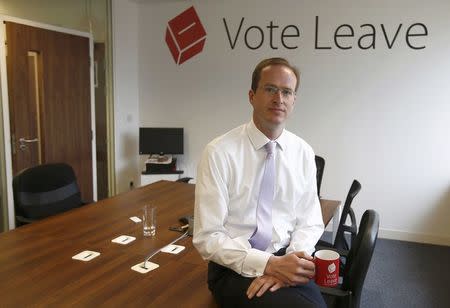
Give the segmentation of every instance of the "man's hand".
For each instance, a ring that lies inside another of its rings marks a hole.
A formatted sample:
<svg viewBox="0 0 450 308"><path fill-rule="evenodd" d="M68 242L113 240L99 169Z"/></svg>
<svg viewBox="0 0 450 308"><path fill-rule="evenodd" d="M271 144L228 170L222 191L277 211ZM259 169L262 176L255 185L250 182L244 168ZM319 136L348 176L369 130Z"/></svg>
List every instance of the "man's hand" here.
<svg viewBox="0 0 450 308"><path fill-rule="evenodd" d="M268 275L276 278L285 284L291 286L308 283L310 279L314 277L315 269L315 264L312 262L313 258L309 255L302 251L303 252L295 252L287 254L283 256L271 256L268 261L264 273Z"/></svg>
<svg viewBox="0 0 450 308"><path fill-rule="evenodd" d="M288 286L283 283L283 282L276 278L277 277L267 275L263 275L254 279L250 285L246 293L249 299L253 298L255 295L258 297L262 296L270 287L270 291L273 292L283 287Z"/></svg>

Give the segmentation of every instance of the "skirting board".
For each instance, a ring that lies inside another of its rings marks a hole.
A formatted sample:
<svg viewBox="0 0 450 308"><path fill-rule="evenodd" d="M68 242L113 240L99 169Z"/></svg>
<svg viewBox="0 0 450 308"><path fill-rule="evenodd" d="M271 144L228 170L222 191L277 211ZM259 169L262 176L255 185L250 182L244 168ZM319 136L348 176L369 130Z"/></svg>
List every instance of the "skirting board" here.
<svg viewBox="0 0 450 308"><path fill-rule="evenodd" d="M430 244L448 246L450 246L450 237L440 236L430 234L412 233L403 231L388 229L381 229L380 227L379 233L379 237L381 238L397 240L416 242Z"/></svg>

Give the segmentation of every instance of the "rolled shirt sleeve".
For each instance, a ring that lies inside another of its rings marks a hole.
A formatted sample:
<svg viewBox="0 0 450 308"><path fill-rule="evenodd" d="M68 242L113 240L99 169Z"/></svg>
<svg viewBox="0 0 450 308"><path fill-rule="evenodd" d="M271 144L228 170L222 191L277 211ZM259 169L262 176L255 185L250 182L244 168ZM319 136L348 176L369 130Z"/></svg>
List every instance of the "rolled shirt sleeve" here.
<svg viewBox="0 0 450 308"><path fill-rule="evenodd" d="M231 237L228 230L224 226L226 220L228 215L228 206L229 198L227 186L227 181L229 169L226 165L226 159L220 157L222 153L219 151L215 151L213 145L208 145L203 154L198 169L195 196L194 227L193 242L195 246L204 259L214 262L229 268L242 275L248 277L253 277L263 275L268 259L272 255L268 252L252 249L248 241L249 236L246 231L240 236Z"/></svg>

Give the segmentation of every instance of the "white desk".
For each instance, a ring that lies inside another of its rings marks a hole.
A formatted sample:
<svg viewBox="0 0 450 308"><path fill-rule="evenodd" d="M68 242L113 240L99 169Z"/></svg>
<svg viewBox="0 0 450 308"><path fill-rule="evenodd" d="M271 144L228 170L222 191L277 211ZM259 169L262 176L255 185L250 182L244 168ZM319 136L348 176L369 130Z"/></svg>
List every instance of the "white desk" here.
<svg viewBox="0 0 450 308"><path fill-rule="evenodd" d="M339 226L341 211L341 206L339 205L335 211L332 220L332 243L334 243L337 233L338 228Z"/></svg>
<svg viewBox="0 0 450 308"><path fill-rule="evenodd" d="M178 180L180 176L180 173L165 173L163 174L141 174L140 179L140 185L143 186L156 182L161 180L174 181Z"/></svg>
<svg viewBox="0 0 450 308"><path fill-rule="evenodd" d="M320 197L320 201L322 209L322 213L324 220L325 227L328 227L327 226L331 220L332 222L332 237L333 243L336 236L340 218L341 206L341 201L337 200L332 200L321 198Z"/></svg>

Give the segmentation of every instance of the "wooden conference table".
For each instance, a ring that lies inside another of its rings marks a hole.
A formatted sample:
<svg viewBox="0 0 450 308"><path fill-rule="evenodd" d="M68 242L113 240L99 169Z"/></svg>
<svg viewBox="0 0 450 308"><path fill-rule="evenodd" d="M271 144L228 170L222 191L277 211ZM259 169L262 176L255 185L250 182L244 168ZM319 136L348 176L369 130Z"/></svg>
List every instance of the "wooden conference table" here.
<svg viewBox="0 0 450 308"><path fill-rule="evenodd" d="M0 234L0 307L46 306L63 307L67 306L88 307L95 306L188 307L215 307L214 301L207 288L206 280L207 262L202 259L192 244L191 238L186 238L176 243L187 247L177 255L165 253L159 253L150 260L160 265L160 267L144 275L131 270L132 266L142 262L149 253L167 244L181 234L167 229L178 224L178 218L193 213L194 201L194 185L167 181L160 181L53 217ZM143 238L141 223L135 223L128 218L142 215L142 207L150 201L157 206L157 232L155 237ZM339 201L321 200L325 222L331 221L332 214L338 205ZM99 256L87 262L73 260L71 257L85 250L100 252ZM115 244L110 241L121 235L135 236L136 240L126 245Z"/></svg>

